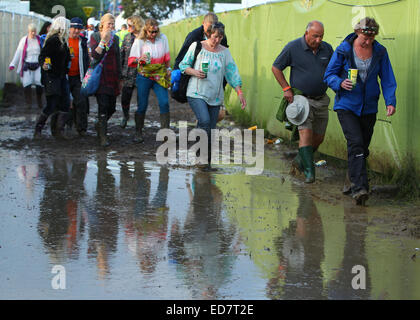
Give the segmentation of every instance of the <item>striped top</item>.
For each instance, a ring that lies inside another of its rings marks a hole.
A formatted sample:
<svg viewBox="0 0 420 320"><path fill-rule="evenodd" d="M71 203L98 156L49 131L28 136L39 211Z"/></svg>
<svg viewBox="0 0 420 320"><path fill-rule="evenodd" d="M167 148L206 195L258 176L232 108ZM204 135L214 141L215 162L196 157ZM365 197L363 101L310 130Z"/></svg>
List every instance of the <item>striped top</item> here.
<svg viewBox="0 0 420 320"><path fill-rule="evenodd" d="M170 60L170 56L168 40L164 34L160 34L160 36L156 38L154 43L148 40L135 39L132 47L130 53L128 60L128 66L133 67L137 67L136 59L140 57L145 53L149 52L151 56L151 64L164 64Z"/></svg>

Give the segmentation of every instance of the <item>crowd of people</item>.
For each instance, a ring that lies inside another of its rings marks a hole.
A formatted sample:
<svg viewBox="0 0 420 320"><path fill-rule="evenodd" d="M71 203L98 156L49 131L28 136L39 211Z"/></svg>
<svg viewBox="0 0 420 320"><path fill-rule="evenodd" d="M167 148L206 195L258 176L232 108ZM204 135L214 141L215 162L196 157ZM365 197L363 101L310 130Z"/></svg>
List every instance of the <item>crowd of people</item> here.
<svg viewBox="0 0 420 320"><path fill-rule="evenodd" d="M167 37L160 32L158 23L153 17L144 21L140 16L133 15L127 19L127 25L123 25L120 31L115 32L115 18L108 13L102 16L98 24L90 18L85 29L81 19L76 17L69 20L64 17L58 17L51 23L46 21L39 36L36 32L36 27L32 23L28 28L28 35L22 38L9 69L17 68L23 85L28 107L32 106L31 97L33 84L37 89L38 107L42 110L36 121L34 138L40 138L43 129L50 115L51 133L55 137L68 139L64 126L74 126L80 136L85 136L87 131L89 107L89 99L81 93L83 80L89 67L93 68L100 63L104 66L100 78L99 87L95 94L98 106L98 118L95 124L100 146L108 146L107 133L107 123L116 110L117 97L121 94L121 105L123 116L120 126L125 128L129 119L130 102L135 88L137 93L137 109L134 113L135 126L134 143L143 143L143 131L150 90L155 92L159 103L161 128L170 128L170 109L168 91L171 85L171 73L169 45ZM240 88L242 84L236 65L230 54L224 34L224 25L218 22L217 16L212 12L204 17L203 26L193 31L187 38L177 58L176 67L183 61L183 71L195 78L194 86L199 88L200 96L192 88L187 94L192 110L196 113L199 127L208 131L215 127L219 109L224 101L222 84L225 75L230 76L231 84L237 91L244 108L246 103ZM194 41L203 41L203 46L196 64L192 66L187 53ZM206 58L210 64L206 75L201 70L201 62ZM46 98L46 105L42 106L42 95L44 91ZM197 107L198 102L204 103L201 107Z"/></svg>
<svg viewBox="0 0 420 320"><path fill-rule="evenodd" d="M135 15L127 18L127 25L116 34L114 17L110 13L103 15L96 30L92 23L85 30L81 18L68 19L59 17L42 28L43 35L37 35L35 25L28 25L28 35L22 38L9 69L16 68L21 78L27 103L31 105L31 86L36 85L38 106L42 111L37 120L34 137L39 138L48 117L52 115L51 131L54 136L65 138L64 126L74 124L79 135L84 136L87 130L88 98L80 94L81 85L88 68L103 62L99 88L95 94L98 106L98 118L95 127L101 146L108 146L107 133L107 123L116 110L117 97L121 94L121 104L123 115L120 126L125 128L129 119L130 102L135 88L137 92L137 109L134 113L135 126L134 143L144 142L143 132L150 90L154 91L158 99L161 128L170 128L170 109L168 93L171 83L170 53L167 37L160 31L158 22L152 18L145 20ZM352 195L358 205L367 201L369 189L366 166L366 160L378 110L378 101L380 93L378 78L380 79L388 117L395 113L396 100L395 96L396 82L386 49L374 39L379 31L379 26L373 18L366 17L355 26L353 31L334 51L331 45L323 41L324 27L320 21L309 21L304 36L294 40L286 45L273 63L272 71L284 93L286 120L297 128L299 139L299 151L291 166L304 174L306 184L316 181L313 154L323 142L328 122L330 99L326 92L329 87L336 93L334 107L347 142L348 156L348 174L343 193ZM202 25L188 34L175 60L174 68L190 77L186 93L186 98L197 119L197 126L208 133L208 159L210 164L211 154L211 129L215 128L224 99L224 88L228 82L237 93L243 110L246 105L238 68L229 50L224 26L213 12L204 16ZM290 66L290 81L286 80L283 70ZM41 92L45 91L47 103L42 107ZM359 72L352 81L348 75L355 69Z"/></svg>

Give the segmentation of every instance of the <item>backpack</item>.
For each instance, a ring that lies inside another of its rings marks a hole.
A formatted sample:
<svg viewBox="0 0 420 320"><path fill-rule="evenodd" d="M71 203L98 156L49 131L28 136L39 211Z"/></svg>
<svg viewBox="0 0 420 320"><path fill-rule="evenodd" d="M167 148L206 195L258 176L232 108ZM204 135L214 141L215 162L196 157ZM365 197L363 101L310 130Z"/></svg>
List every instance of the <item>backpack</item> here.
<svg viewBox="0 0 420 320"><path fill-rule="evenodd" d="M179 81L179 86L178 90L175 91L173 90L174 84L172 84L171 89L171 97L177 101L181 103L186 103L187 101L187 96L186 96L188 84L191 76L183 73L181 73L181 77ZM201 51L202 46L200 41L197 41L197 45L194 54L194 59L192 65L193 68L199 52Z"/></svg>

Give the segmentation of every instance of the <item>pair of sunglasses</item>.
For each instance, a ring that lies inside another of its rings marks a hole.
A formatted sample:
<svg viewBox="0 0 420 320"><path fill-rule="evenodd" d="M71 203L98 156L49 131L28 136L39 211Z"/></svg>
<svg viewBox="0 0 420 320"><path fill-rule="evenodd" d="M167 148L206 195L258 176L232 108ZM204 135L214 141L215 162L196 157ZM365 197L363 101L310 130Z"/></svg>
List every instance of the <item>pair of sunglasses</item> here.
<svg viewBox="0 0 420 320"><path fill-rule="evenodd" d="M368 35L377 35L378 33L378 28L374 27L368 27L366 26L361 28L361 32Z"/></svg>
<svg viewBox="0 0 420 320"><path fill-rule="evenodd" d="M159 31L154 30L152 31L147 31L152 34L157 34Z"/></svg>

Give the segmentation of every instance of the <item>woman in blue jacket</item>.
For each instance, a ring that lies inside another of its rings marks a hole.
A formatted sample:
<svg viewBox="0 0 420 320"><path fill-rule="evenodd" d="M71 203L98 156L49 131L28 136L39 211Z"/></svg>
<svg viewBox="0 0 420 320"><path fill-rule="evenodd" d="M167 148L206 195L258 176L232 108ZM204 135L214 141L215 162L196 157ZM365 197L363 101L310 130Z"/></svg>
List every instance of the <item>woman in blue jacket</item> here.
<svg viewBox="0 0 420 320"><path fill-rule="evenodd" d="M387 110L387 116L391 116L395 113L396 101L395 93L397 85L386 48L377 42L375 38L379 30L379 26L373 18L365 17L354 28L355 32L347 36L343 42L338 46L331 59L324 76L324 80L336 93L334 109L337 113L344 134L347 141L348 157L348 177L350 181L350 187L344 188L343 193L352 193L352 197L356 200L356 204L363 205L368 198L369 189L366 166L366 159L369 154L368 148L371 140L378 110L378 103L380 92L378 81L378 75L381 80L381 86ZM352 82L348 77L348 69L358 69L357 82L354 87Z"/></svg>

